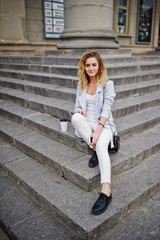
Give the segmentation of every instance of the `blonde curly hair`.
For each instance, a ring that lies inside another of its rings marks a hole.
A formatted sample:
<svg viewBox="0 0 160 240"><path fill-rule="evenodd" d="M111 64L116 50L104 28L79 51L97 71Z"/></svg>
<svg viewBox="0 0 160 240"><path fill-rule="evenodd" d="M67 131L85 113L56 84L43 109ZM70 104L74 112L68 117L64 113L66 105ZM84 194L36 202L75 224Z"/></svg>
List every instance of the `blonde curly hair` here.
<svg viewBox="0 0 160 240"><path fill-rule="evenodd" d="M82 56L79 62L78 67L78 74L79 80L78 84L79 90L82 92L85 88L86 90L89 79L87 73L86 75L85 66L86 60L91 57L92 57L96 58L99 64L99 69L97 75L97 79L96 83L97 87L99 85L105 87L108 80L107 72L102 59L99 54L96 50L92 50L92 51L85 52Z"/></svg>

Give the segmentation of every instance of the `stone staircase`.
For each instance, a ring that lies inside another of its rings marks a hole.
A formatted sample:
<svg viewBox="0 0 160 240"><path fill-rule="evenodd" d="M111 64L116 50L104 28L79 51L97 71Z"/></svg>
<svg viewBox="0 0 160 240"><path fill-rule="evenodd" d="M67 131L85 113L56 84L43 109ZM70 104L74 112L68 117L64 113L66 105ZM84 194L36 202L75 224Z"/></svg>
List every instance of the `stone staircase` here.
<svg viewBox="0 0 160 240"><path fill-rule="evenodd" d="M96 217L91 214L91 209L98 196L99 189L99 168L88 169L88 161L92 153L86 144L81 140L75 137L73 128L70 122L66 133L62 133L60 129L59 118L65 117L70 121L73 112L76 93L77 79L77 65L80 57L48 56L50 57L0 57L0 114L0 130L1 138L8 144L2 145L1 149L5 154L5 149L9 148L16 152L15 157L1 159L0 166L1 172L38 203L41 207L66 228L78 239L98 239L108 232L143 203L159 192L160 182L160 166L159 162L160 156L160 81L160 57L156 56L108 57L102 56L106 64L109 78L114 81L115 89L117 94L114 108L117 130L121 138L121 148L117 154L110 154L112 165L112 187L113 201L105 213Z"/></svg>

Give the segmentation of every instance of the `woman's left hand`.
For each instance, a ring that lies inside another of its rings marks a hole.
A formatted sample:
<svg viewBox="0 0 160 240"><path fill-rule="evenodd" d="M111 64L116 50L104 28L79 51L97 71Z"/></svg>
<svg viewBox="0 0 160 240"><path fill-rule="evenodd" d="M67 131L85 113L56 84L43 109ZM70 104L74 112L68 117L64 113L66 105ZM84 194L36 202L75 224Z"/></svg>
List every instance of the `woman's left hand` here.
<svg viewBox="0 0 160 240"><path fill-rule="evenodd" d="M90 146L94 147L96 144L100 136L104 126L105 126L107 119L103 117L101 117L101 121L99 125L98 123L97 129L91 134L92 138L92 144L91 142Z"/></svg>
<svg viewBox="0 0 160 240"><path fill-rule="evenodd" d="M96 131L91 134L92 138L92 143L89 145L94 146L95 146L100 136L101 132L100 132L96 130Z"/></svg>

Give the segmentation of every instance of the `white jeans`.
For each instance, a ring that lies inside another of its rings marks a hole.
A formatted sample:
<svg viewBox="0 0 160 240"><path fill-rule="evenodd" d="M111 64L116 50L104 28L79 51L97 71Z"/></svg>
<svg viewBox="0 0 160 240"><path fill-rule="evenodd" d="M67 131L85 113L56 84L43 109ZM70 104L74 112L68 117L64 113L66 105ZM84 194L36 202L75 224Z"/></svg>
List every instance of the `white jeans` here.
<svg viewBox="0 0 160 240"><path fill-rule="evenodd" d="M105 128L104 127L99 138L96 145L96 152L98 157L99 163L100 172L101 182L102 183L106 182L111 183L111 165L110 158L108 152L108 145L112 138L112 133L109 129ZM76 131L81 138L83 138L85 142L89 145L89 138L91 134L91 133L95 131L98 125L98 121L99 122L96 116L94 115L87 115L87 117L85 117L81 114L79 113L75 113L72 117L72 123Z"/></svg>

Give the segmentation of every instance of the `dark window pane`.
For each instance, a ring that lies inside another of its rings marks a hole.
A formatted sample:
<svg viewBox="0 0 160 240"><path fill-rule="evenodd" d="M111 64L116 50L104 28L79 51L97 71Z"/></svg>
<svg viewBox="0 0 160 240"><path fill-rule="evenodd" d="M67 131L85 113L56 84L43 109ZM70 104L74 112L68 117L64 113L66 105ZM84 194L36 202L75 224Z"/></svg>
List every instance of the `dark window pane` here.
<svg viewBox="0 0 160 240"><path fill-rule="evenodd" d="M123 6L126 7L127 5L127 0L119 0L119 6Z"/></svg>
<svg viewBox="0 0 160 240"><path fill-rule="evenodd" d="M139 0L138 3L138 15L137 28L137 32L136 43L144 43L149 44L151 42L152 32L152 22L153 10L153 6L154 0Z"/></svg>
<svg viewBox="0 0 160 240"><path fill-rule="evenodd" d="M127 32L126 31L126 14L127 16L126 10L120 9L118 11L118 30L117 31L121 33Z"/></svg>

